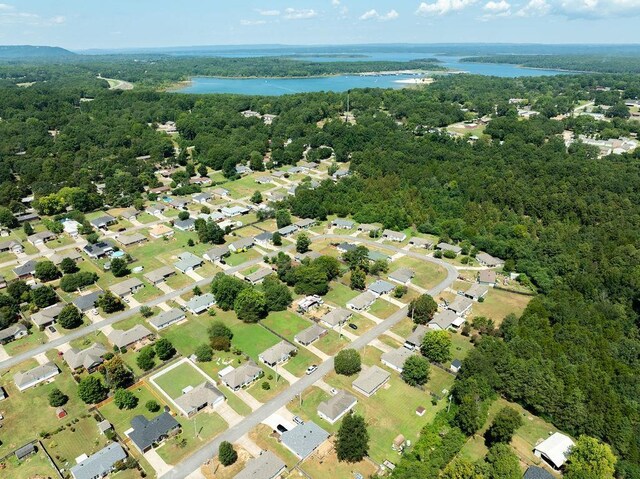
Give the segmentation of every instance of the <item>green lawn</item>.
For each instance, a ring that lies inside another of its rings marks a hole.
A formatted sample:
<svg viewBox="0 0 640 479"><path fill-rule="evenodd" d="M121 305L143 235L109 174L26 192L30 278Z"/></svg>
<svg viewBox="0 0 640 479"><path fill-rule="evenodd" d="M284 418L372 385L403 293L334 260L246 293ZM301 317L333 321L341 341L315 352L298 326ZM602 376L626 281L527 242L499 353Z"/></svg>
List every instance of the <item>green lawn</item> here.
<svg viewBox="0 0 640 479"><path fill-rule="evenodd" d="M265 376L258 380L250 386L247 390L254 398L263 403L267 402L289 387L288 381L281 376L276 374L275 369L274 371L264 366ZM262 388L262 384L266 381L270 385L270 389L266 390ZM282 366L278 366L279 370ZM270 375L273 379L269 379Z"/></svg>
<svg viewBox="0 0 640 479"><path fill-rule="evenodd" d="M403 319L392 328L391 331L403 337L403 338L407 338L411 334L415 328L415 324L408 317Z"/></svg>
<svg viewBox="0 0 640 479"><path fill-rule="evenodd" d="M179 353L186 357L190 356L194 352L196 347L204 343L208 343L208 339L207 330L209 326L215 319L205 314L194 316L187 312L187 321L163 330L159 334L163 337L167 338L172 343Z"/></svg>
<svg viewBox="0 0 640 479"><path fill-rule="evenodd" d="M324 298L325 301L341 307L345 307L347 302L355 297L360 293L357 291L352 290L347 286L337 281L333 281L330 285L330 290Z"/></svg>
<svg viewBox="0 0 640 479"><path fill-rule="evenodd" d="M225 258L225 263L231 267L235 267L240 265L248 261L255 259L261 258L260 252L259 254L255 249L250 249L246 251L239 253L233 253Z"/></svg>
<svg viewBox="0 0 640 479"><path fill-rule="evenodd" d="M295 335L311 326L312 323L296 314L289 311L279 311L270 313L270 314L260 322L265 326L288 339L288 340L293 343Z"/></svg>
<svg viewBox="0 0 640 479"><path fill-rule="evenodd" d="M313 364L317 365L322 361L316 355L307 350L302 347L300 347L297 354L288 361L284 366L285 369L298 377L304 376L307 368Z"/></svg>
<svg viewBox="0 0 640 479"><path fill-rule="evenodd" d="M211 413L206 412L196 415L191 419L187 419L181 416L175 417L182 426L182 431L178 436L168 439L162 446L157 449L158 454L169 464L175 464L187 456L193 453L201 447L208 441L227 429L228 425L218 413Z"/></svg>
<svg viewBox="0 0 640 479"><path fill-rule="evenodd" d="M524 295L505 291L491 288L485 297L483 302L474 303L471 316L485 316L493 320L498 327L507 315L511 313L520 316L533 296Z"/></svg>
<svg viewBox="0 0 640 479"><path fill-rule="evenodd" d="M3 346L5 350L9 355L13 356L29 350L37 346L47 342L46 334L34 326L29 332L29 335L25 337L9 343Z"/></svg>
<svg viewBox="0 0 640 479"><path fill-rule="evenodd" d="M416 285L425 289L431 289L445 279L447 275L445 268L436 264L407 256L405 256L391 263L390 271L395 271L401 268L410 268L416 273L412 281Z"/></svg>
<svg viewBox="0 0 640 479"><path fill-rule="evenodd" d="M101 413L113 426L118 433L123 435L124 431L128 430L131 426L130 422L135 416L142 415L149 419L151 419L160 413L152 413L147 410L145 406L147 401L154 400L163 407L166 403L159 392L153 391L146 382L142 381L128 389L138 398L138 404L134 409L128 410L119 410L112 400L99 408Z"/></svg>
<svg viewBox="0 0 640 479"><path fill-rule="evenodd" d="M452 345L451 351L454 359L463 360L474 347L469 338L459 333L451 333Z"/></svg>
<svg viewBox="0 0 640 479"><path fill-rule="evenodd" d="M154 382L172 398L175 399L182 395L182 391L187 387L190 386L194 387L206 381L202 374L198 371L189 363L183 363L154 379Z"/></svg>
<svg viewBox="0 0 640 479"><path fill-rule="evenodd" d="M348 339L339 337L339 333L335 331L329 331L327 334L312 344L316 347L322 351L326 354L330 355L334 355L340 350L347 346L350 342Z"/></svg>
<svg viewBox="0 0 640 479"><path fill-rule="evenodd" d="M18 461L12 454L4 463L5 467L2 471L3 477L14 479L31 479L41 477L57 477L57 473L54 469L43 451L39 451L37 454L29 456L22 461Z"/></svg>
<svg viewBox="0 0 640 479"><path fill-rule="evenodd" d="M260 184L255 182L255 177L267 175L269 173L261 172L256 172L234 181L225 183L220 185L230 191L232 198L237 199L252 195L256 190L262 192L267 191L275 186L272 184Z"/></svg>
<svg viewBox="0 0 640 479"><path fill-rule="evenodd" d="M312 386L304 391L302 395L302 401L297 397L290 401L287 407L291 412L306 421L314 421L324 429L333 434L337 432L340 422L333 425L320 418L317 413L318 404L327 400L332 396L318 387Z"/></svg>
<svg viewBox="0 0 640 479"><path fill-rule="evenodd" d="M381 319L386 319L400 309L395 305L383 299L379 298L372 304L369 310L370 313L377 317Z"/></svg>
<svg viewBox="0 0 640 479"><path fill-rule="evenodd" d="M95 453L104 447L108 441L106 437L98 432L97 423L93 417L89 416L80 420L78 423L68 426L62 431L52 436L48 439L43 440L45 447L56 463L59 468L67 469L75 465L75 458L84 453L89 456ZM64 424L65 418L60 421Z"/></svg>

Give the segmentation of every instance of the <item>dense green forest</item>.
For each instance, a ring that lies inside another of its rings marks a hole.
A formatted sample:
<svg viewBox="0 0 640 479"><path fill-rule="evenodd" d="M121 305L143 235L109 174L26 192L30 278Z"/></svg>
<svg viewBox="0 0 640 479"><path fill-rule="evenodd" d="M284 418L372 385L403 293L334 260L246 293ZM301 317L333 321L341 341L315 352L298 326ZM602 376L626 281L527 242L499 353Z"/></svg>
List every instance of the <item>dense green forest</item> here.
<svg viewBox="0 0 640 479"><path fill-rule="evenodd" d="M500 63L515 64L532 68L555 69L585 72L624 73L640 73L640 56L618 56L596 55L591 54L573 55L563 54L565 55L525 55L513 54L511 55L494 55L463 58L461 62L482 63Z"/></svg>
<svg viewBox="0 0 640 479"><path fill-rule="evenodd" d="M578 125L578 119L552 120L556 115L570 113L577 103L598 97L598 87L608 86L614 92L599 103L640 97L640 77L604 74L508 79L460 75L441 78L426 89L352 91L350 104L357 123L353 125L338 120L346 107L345 94L325 93L253 98L227 95L193 96L144 90L110 91L87 62L65 66L3 65L0 69L0 192L2 212L22 210L21 197L33 192L40 213L59 214L70 208L85 212L107 205L129 206L146 198L144 186L157 186L153 172L162 165L194 161L233 176L235 164L271 150L274 163L295 164L306 147L332 146L339 162L349 162L353 175L336 183L328 180L315 189L299 188L293 198L282 204L298 216L324 219L328 214L352 215L355 220L400 229L415 225L419 231L455 241L464 241L507 261L507 267L523 274L540 293L520 318L509 317L498 330L484 331L457 381L453 411L424 433L424 443L404 458L394 477L409 478L416 469L431 474L445 466L464 435L474 433L482 422L486 403L499 394L515 401L573 435L587 434L609 442L618 456L619 478L640 477L640 435L640 152L599 158L594 149L578 143L567 149L560 135L567 127L638 133L638 125L621 118L601 126L600 122ZM178 59L174 66L114 63L100 71L104 76L144 82L179 79L185 64ZM452 138L433 129L485 114L493 117L479 142ZM195 146L193 159L174 157L174 143L154 127L168 120L177 121L179 147ZM530 120L519 119L508 98L524 98L542 114ZM238 114L248 108L279 115L273 126ZM232 61L213 68L250 72L266 66ZM439 457L427 453L433 444L442 444ZM27 89L14 86L17 82L38 81ZM95 185L106 185L102 194Z"/></svg>

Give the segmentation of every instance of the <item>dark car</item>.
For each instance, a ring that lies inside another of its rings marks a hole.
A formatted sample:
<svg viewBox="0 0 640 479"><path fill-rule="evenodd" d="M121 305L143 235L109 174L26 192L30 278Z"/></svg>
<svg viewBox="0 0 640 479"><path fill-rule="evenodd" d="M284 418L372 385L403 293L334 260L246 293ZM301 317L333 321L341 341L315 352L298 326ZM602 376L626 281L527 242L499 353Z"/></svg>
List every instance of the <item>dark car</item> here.
<svg viewBox="0 0 640 479"><path fill-rule="evenodd" d="M353 323L349 323L348 325L350 329L357 330L358 328L358 326L357 325Z"/></svg>
<svg viewBox="0 0 640 479"><path fill-rule="evenodd" d="M277 430L281 433L287 432L288 430L287 428L280 424L277 425Z"/></svg>

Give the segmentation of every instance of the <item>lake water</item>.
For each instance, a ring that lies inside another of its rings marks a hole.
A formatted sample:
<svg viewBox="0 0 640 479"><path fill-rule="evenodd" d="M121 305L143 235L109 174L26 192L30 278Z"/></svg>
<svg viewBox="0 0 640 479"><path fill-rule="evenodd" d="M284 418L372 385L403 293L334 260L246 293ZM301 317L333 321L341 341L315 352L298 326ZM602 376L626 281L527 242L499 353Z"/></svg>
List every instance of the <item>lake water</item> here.
<svg viewBox="0 0 640 479"><path fill-rule="evenodd" d="M192 78L191 84L176 91L183 93L201 94L220 93L255 95L279 95L323 91L341 92L357 88L405 88L407 83L398 83L398 81L417 77L410 75L376 75L364 76L351 74L322 77L300 78L253 78L249 79L198 77ZM354 57L347 56L337 53L335 57L327 55L319 56L295 56L299 60L319 62L338 61L407 61L415 59L437 57L443 67L456 71L463 71L473 74L511 78L526 76L545 76L562 74L563 72L553 70L531 69L520 68L516 65L502 64L462 63L460 57L438 56L431 54L398 51L392 53L384 52L366 53L366 55ZM270 56L259 52L251 52L244 54L228 54L219 56L240 57ZM279 56L289 55L286 51L280 51Z"/></svg>

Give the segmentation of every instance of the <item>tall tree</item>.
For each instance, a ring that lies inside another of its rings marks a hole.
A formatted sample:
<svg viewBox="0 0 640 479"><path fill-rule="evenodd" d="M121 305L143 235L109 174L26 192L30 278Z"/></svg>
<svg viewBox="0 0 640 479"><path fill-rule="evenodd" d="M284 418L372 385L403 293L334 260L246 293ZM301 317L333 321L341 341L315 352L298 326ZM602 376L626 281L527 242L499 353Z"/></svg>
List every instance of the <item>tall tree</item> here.
<svg viewBox="0 0 640 479"><path fill-rule="evenodd" d="M369 433L364 419L362 416L354 414L347 414L344 418L338 431L335 445L337 456L339 461L344 461L353 463L361 461L368 453L369 445Z"/></svg>

